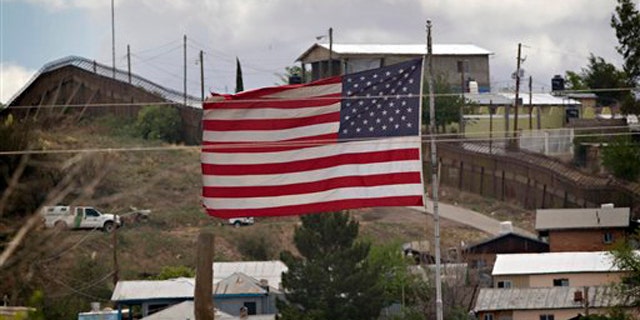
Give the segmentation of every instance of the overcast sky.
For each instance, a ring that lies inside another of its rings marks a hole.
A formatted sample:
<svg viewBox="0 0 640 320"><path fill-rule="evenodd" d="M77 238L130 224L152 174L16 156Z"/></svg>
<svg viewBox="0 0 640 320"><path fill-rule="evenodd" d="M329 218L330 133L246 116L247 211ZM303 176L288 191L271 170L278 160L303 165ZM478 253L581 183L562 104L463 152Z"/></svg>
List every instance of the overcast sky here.
<svg viewBox="0 0 640 320"><path fill-rule="evenodd" d="M617 43L610 21L616 2L611 0L370 0L115 0L116 66L126 70L126 45L130 44L132 72L167 87L182 90L183 64L183 35L187 35L188 92L200 96L200 67L197 63L199 51L204 50L205 87L207 91L232 92L235 86L235 58L239 57L243 70L245 90L279 83L277 74L295 63L296 58L332 27L334 31L334 43L426 43L425 20L433 20L433 42L440 44L474 44L495 53L490 58L492 90L514 86L511 74L516 68L517 45L522 42L525 74L533 76L534 91L549 91L551 76L570 70L578 71L585 66L591 53L619 66L621 59L615 50ZM112 64L110 0L0 0L0 102L6 103L43 64L71 55L82 56L108 65Z"/></svg>

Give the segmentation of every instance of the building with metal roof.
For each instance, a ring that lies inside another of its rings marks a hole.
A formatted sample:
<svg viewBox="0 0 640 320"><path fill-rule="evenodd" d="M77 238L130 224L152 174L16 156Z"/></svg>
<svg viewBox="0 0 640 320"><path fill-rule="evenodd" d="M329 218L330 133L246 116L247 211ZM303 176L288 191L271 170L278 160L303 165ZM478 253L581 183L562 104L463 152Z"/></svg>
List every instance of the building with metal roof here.
<svg viewBox="0 0 640 320"><path fill-rule="evenodd" d="M493 286L499 288L519 288L565 286L594 286L607 285L620 282L627 272L618 268L613 262L613 257L607 252L601 251L599 252L557 252L530 254L498 254L492 272Z"/></svg>
<svg viewBox="0 0 640 320"><path fill-rule="evenodd" d="M427 54L426 44L375 44L315 43L301 54L298 58L304 73L307 69L306 66L310 64L311 80L316 80L330 76L353 73L372 69L422 57ZM478 84L479 92L490 92L489 57L493 52L472 44L434 44L432 49L433 53L433 59L434 73L449 84L454 92L459 92L464 85L465 91L467 91L469 81L473 80ZM303 74L303 79L307 78Z"/></svg>
<svg viewBox="0 0 640 320"><path fill-rule="evenodd" d="M619 270L613 263L613 258L609 252L603 251L597 252L559 252L537 253L511 254L498 254L496 260L492 274L493 276L508 275L525 275L542 274L565 273L577 273L610 272Z"/></svg>
<svg viewBox="0 0 640 320"><path fill-rule="evenodd" d="M536 210L535 230L545 230L576 229L605 228L613 228L620 227L625 228L630 225L630 208L626 207L615 208L613 207L602 207L598 208L579 208L557 209L540 209Z"/></svg>
<svg viewBox="0 0 640 320"><path fill-rule="evenodd" d="M281 288L281 279L282 273L288 270L287 266L282 261L276 260L271 261L246 261L224 262L215 262L213 265L213 269L214 283L226 278L237 272L242 273L258 280L266 280L269 286L276 288Z"/></svg>
<svg viewBox="0 0 640 320"><path fill-rule="evenodd" d="M568 319L581 314L607 314L611 307L629 307L627 311L633 311L631 302L629 298L620 297L612 286L591 286L589 287L562 287L540 288L516 288L506 289L482 288L479 293L473 311L479 319Z"/></svg>
<svg viewBox="0 0 640 320"><path fill-rule="evenodd" d="M617 241L626 238L627 233L631 232L630 208L626 207L617 208L611 207L593 208L551 209L537 209L535 226L540 238L548 242L550 246L550 251L555 252L580 251L599 251L610 250L612 245Z"/></svg>
<svg viewBox="0 0 640 320"><path fill-rule="evenodd" d="M215 305L221 310L232 315L238 315L240 308L244 306L248 308L250 314L276 314L275 300L282 294L279 288L281 281L282 272L288 271L286 265L280 261L249 261L247 262L214 262L213 267L214 277L213 281L214 285L212 295ZM194 299L195 279L191 278L177 278L168 280L145 280L119 281L113 291L111 300L121 307L127 305L131 311L131 306L140 306L143 317L181 302Z"/></svg>

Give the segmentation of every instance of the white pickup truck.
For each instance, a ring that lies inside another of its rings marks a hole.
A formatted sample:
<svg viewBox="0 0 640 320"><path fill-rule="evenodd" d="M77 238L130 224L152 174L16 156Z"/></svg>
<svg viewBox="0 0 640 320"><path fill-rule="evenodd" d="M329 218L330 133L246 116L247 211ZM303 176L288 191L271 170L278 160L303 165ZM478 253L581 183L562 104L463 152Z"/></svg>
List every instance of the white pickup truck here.
<svg viewBox="0 0 640 320"><path fill-rule="evenodd" d="M116 228L121 226L121 221L119 215L109 214L104 214L92 207L82 206L47 206L42 209L45 226L49 228L55 227L62 229L70 228L73 229L101 229L107 232L112 232Z"/></svg>
<svg viewBox="0 0 640 320"><path fill-rule="evenodd" d="M228 220L230 224L235 226L238 227L242 225L253 225L254 223L255 222L253 217L239 217L237 218L231 218Z"/></svg>

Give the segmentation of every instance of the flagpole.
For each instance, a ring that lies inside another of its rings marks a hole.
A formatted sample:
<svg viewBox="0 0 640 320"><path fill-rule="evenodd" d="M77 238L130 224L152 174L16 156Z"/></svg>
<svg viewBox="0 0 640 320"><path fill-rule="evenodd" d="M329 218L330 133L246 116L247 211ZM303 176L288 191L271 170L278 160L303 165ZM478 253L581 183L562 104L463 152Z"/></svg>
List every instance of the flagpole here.
<svg viewBox="0 0 640 320"><path fill-rule="evenodd" d="M436 296L436 312L437 320L443 320L443 306L441 280L441 263L440 240L440 220L438 208L438 178L436 148L435 136L436 132L435 109L435 101L433 89L433 74L432 49L431 26L431 21L427 19L427 41L428 75L429 104L430 120L429 130L430 136L430 146L432 182L432 193L434 226L435 248L435 260L436 266L435 270ZM426 210L426 201L425 208Z"/></svg>

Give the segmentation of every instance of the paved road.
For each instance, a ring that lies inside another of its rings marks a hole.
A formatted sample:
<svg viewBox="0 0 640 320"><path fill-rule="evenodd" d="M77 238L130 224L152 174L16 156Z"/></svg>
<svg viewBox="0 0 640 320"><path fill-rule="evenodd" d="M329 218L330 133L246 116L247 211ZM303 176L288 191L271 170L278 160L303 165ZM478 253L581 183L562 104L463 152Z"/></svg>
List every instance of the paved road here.
<svg viewBox="0 0 640 320"><path fill-rule="evenodd" d="M493 235L498 235L500 231L500 221L496 220L478 212L464 208L440 202L438 204L438 209L440 217L446 219L469 226ZM530 232L520 228L514 227L514 231L519 234L536 238L537 236ZM433 214L433 202L429 200L427 204L427 213ZM409 207L413 210L416 210L425 213L425 208L421 207Z"/></svg>

